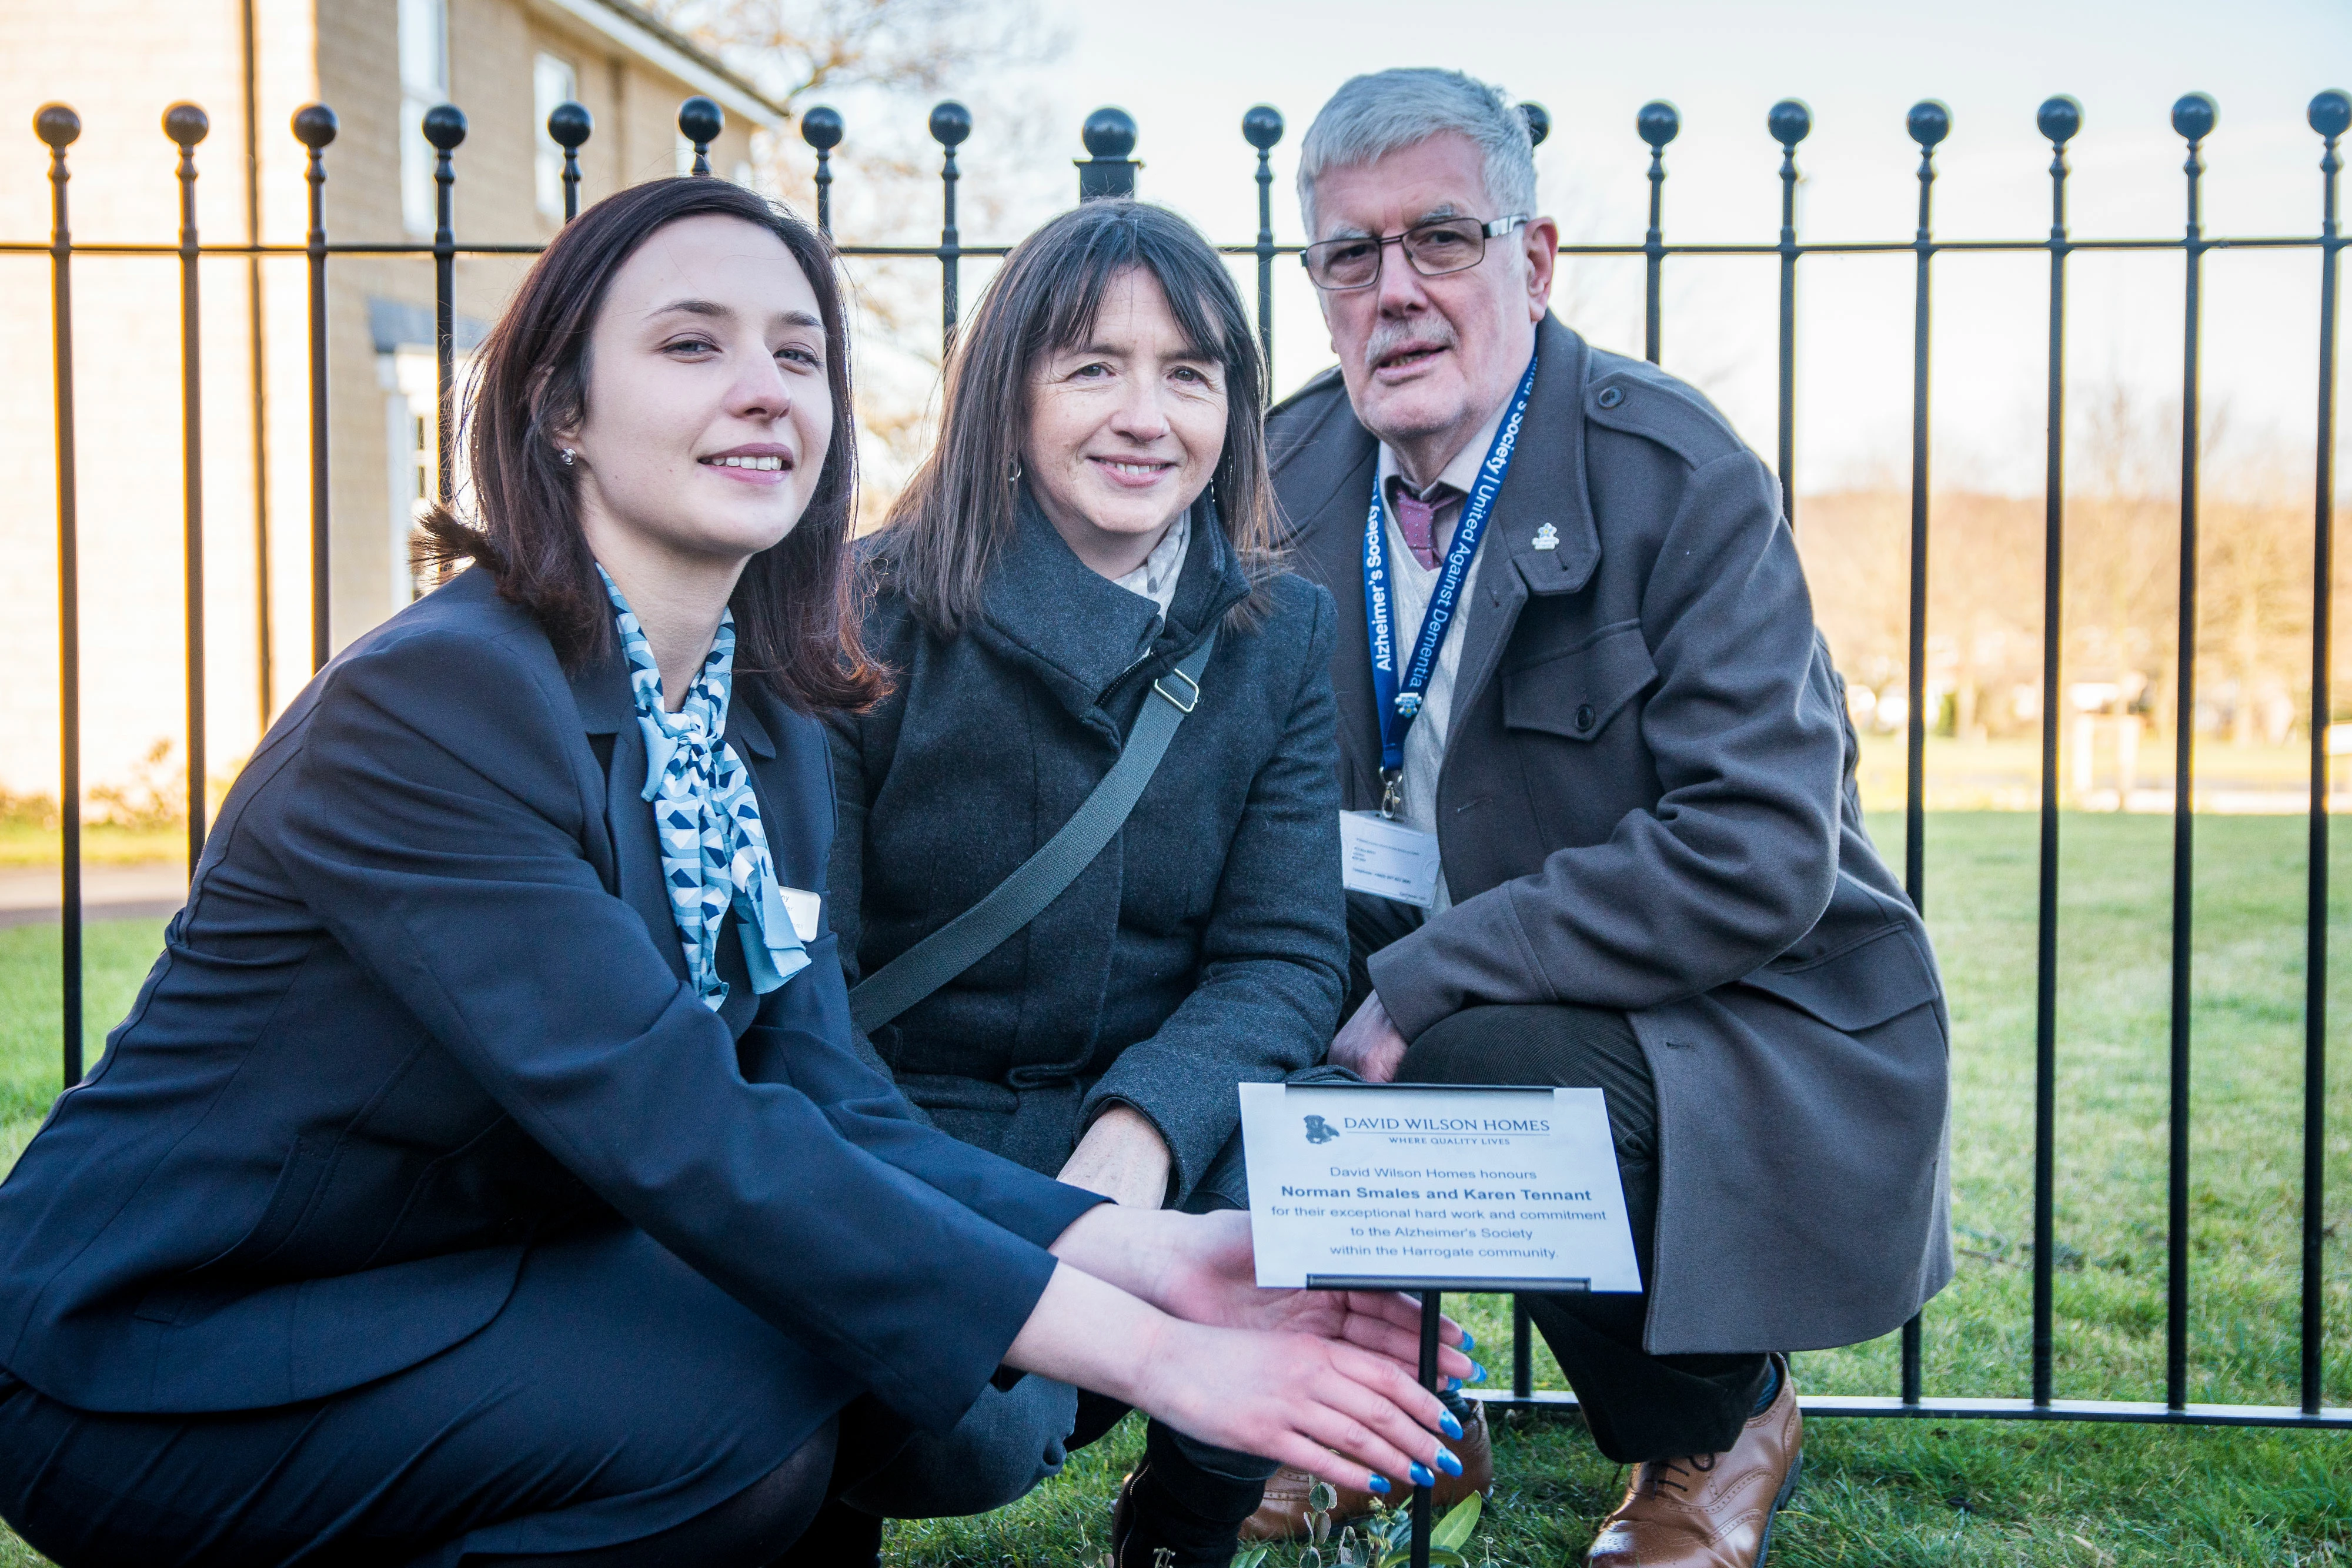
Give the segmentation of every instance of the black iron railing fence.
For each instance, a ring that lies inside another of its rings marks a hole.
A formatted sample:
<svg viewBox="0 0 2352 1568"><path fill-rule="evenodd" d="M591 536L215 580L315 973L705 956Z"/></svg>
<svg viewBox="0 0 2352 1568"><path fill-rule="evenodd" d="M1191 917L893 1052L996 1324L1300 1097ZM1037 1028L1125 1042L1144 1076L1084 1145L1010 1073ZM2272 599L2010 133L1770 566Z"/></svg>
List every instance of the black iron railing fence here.
<svg viewBox="0 0 2352 1568"><path fill-rule="evenodd" d="M2083 123L2080 104L2054 96L2037 111L2039 131L2049 141L2052 224L2046 239L1937 239L1931 225L1936 150L1952 129L1942 102L1919 102L1906 128L1920 151L1916 234L1909 240L1800 241L1795 218L1799 148L1812 128L1801 100L1776 103L1767 117L1780 151L1781 222L1776 242L1670 245L1664 238L1664 150L1677 137L1675 107L1655 101L1639 110L1634 129L1650 150L1648 224L1641 243L1563 246L1563 255L1643 257L1645 265L1644 354L1660 359L1662 265L1668 256L1775 256L1779 259L1778 469L1794 523L1796 285L1799 261L1810 255L1910 253L1915 256L1905 886L1922 906L1933 261L1943 252L2042 252L2050 259L2043 638L2034 1083L2033 1292L2030 1398L1930 1398L1921 1389L1920 1322L1905 1326L1898 1396L1808 1396L1810 1413L1949 1418L1979 1416L2352 1428L2352 1408L2322 1407L2328 852L2327 741L2338 274L2338 141L2352 128L2352 96L2330 89L2310 103L2307 119L2321 140L2320 232L2305 236L2209 236L2201 223L2202 143L2217 126L2214 100L2193 92L2170 111L2186 148L2184 234L2176 238L2074 239L2066 225L2067 145ZM2166 1398L2160 1403L2059 1400L2052 1397L2062 566L2063 561L2064 342L2068 259L2093 251L2179 252L2185 265L2170 1025ZM2296 1406L2192 1405L2188 1400L2191 904L2202 259L2216 250L2316 249L2320 261L2306 910L2299 1400ZM69 235L68 153L81 122L69 106L39 109L34 131L50 150L52 229L47 242L0 242L0 254L47 254L51 259L61 690L63 1076L68 1086L82 1078L81 795L71 267L76 255L176 256L181 264L190 864L206 830L199 261L204 256L300 256L307 259L311 489L310 586L313 668L330 653L326 271L331 256L430 256L435 263L438 497L455 489L455 257L536 253L539 245L459 245L452 226L455 154L467 135L465 117L454 105L431 110L422 131L436 152L437 224L429 244L328 241L323 218L324 154L338 134L331 109L312 104L291 121L310 189L306 241L301 246L202 244L194 223L195 150L209 131L205 111L191 103L168 110L163 123L177 148L182 217L178 244L76 244ZM963 256L1003 256L1006 245L965 245L957 225L957 151L973 127L961 104L944 101L930 111L929 131L941 148L942 223L937 246L840 246L852 257L935 258L940 267L943 341L951 345ZM1255 107L1243 118L1242 135L1255 152L1259 225L1255 242L1219 247L1255 259L1260 341L1270 361L1276 257L1297 253L1273 239L1271 152L1286 123L1273 108ZM1117 109L1098 110L1084 125L1080 197L1132 193L1133 120ZM801 117L803 140L814 150L819 225L832 233L833 152L844 140L843 119L822 106ZM566 219L578 211L578 152L593 123L584 107L562 104L549 117L549 136L562 149ZM1573 1396L1531 1390L1530 1330L1523 1309L1517 1314L1513 1390L1499 1404L1559 1409ZM709 174L708 153L724 116L709 98L688 98L677 127L694 147L693 174ZM1538 144L1550 128L1538 106L1523 106Z"/></svg>

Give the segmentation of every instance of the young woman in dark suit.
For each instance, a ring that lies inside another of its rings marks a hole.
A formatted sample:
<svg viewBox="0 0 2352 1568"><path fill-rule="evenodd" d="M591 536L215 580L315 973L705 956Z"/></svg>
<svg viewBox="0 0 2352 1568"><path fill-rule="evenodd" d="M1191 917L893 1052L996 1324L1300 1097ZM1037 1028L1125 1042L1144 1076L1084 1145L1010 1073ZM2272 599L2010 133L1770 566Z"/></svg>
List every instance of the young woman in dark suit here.
<svg viewBox="0 0 2352 1568"><path fill-rule="evenodd" d="M470 443L480 527L435 519L436 548L471 569L345 650L274 726L232 790L146 986L89 1078L63 1096L0 1193L0 1515L65 1568L121 1563L765 1563L798 1538L850 1454L845 1406L884 1408L909 1429L950 1429L983 1389L1034 1372L1129 1400L1212 1441L1297 1458L1343 1483L1436 1459L1440 1406L1410 1378L1412 1309L1397 1299L1254 1291L1244 1226L1125 1210L932 1131L855 1054L824 894L833 807L818 710L870 704L884 689L843 606L854 471L845 332L825 242L743 190L706 178L640 185L583 214L539 261L485 350Z"/></svg>

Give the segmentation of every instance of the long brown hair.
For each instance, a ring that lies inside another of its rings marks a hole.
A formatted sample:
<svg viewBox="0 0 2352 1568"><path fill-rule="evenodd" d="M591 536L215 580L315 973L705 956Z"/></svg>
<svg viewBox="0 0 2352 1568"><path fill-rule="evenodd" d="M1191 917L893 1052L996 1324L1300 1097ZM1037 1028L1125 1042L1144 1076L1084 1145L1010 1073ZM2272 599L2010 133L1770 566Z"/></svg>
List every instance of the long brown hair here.
<svg viewBox="0 0 2352 1568"><path fill-rule="evenodd" d="M874 568L936 632L952 636L981 609L986 571L1014 530L1019 487L1009 481L1028 432L1029 387L1039 359L1087 340L1109 282L1137 269L1156 279L1181 331L1203 356L1222 363L1227 392L1226 438L1210 484L1227 537L1255 582L1276 570L1275 506L1266 461L1263 423L1265 368L1239 295L1222 260L1197 230L1171 212L1126 200L1097 200L1059 215L1015 247L963 329L946 369L941 436L892 508L873 556ZM1231 612L1246 625L1263 612L1263 594L1253 594Z"/></svg>
<svg viewBox="0 0 2352 1568"><path fill-rule="evenodd" d="M887 691L887 680L864 653L847 555L857 475L847 335L835 256L828 242L808 225L748 190L713 177L683 177L643 183L596 203L566 225L532 267L481 350L465 437L480 518L477 527L437 507L421 521L415 553L421 563L448 570L467 561L494 574L500 595L534 613L568 670L607 657L615 644L614 617L578 520L573 472L558 460L556 432L576 428L585 414L588 342L612 277L638 246L666 225L702 214L730 216L774 234L796 260L820 303L833 410L831 442L818 484L802 517L784 540L751 557L730 599L737 632L736 671L759 675L786 702L802 710L866 707Z"/></svg>

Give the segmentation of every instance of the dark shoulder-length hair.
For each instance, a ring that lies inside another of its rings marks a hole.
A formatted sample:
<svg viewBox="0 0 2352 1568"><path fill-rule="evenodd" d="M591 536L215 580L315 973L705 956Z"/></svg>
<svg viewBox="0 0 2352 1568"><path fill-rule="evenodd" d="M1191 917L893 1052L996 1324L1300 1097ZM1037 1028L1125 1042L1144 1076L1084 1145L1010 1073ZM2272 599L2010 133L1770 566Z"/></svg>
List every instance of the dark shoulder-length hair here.
<svg viewBox="0 0 2352 1568"><path fill-rule="evenodd" d="M735 670L761 677L784 701L803 711L868 706L888 688L863 648L847 552L857 482L847 335L835 256L827 240L803 222L749 190L712 177L680 177L641 183L602 200L569 222L531 268L480 351L465 435L478 518L474 524L437 507L422 520L415 552L421 562L447 570L468 561L494 575L500 595L533 612L568 670L607 657L616 644L614 617L578 519L574 471L559 461L557 432L576 429L584 418L590 337L613 277L646 239L669 224L701 215L730 216L775 235L800 266L820 304L832 405L831 440L818 483L804 514L785 539L750 559L730 599L737 632Z"/></svg>
<svg viewBox="0 0 2352 1568"><path fill-rule="evenodd" d="M1227 538L1254 581L1264 582L1279 566L1263 424L1265 367L1240 297L1223 261L1195 228L1171 212L1128 200L1091 201L1052 220L1015 247L960 334L946 368L941 433L936 445L895 503L872 556L874 570L934 631L952 636L981 609L985 574L1014 529L1020 487L1013 480L1029 428L1029 390L1041 359L1087 340L1108 287L1121 274L1139 269L1156 279L1181 331L1199 353L1223 366L1227 397L1225 440L1210 486ZM1260 591L1235 606L1233 615L1247 625L1265 613Z"/></svg>

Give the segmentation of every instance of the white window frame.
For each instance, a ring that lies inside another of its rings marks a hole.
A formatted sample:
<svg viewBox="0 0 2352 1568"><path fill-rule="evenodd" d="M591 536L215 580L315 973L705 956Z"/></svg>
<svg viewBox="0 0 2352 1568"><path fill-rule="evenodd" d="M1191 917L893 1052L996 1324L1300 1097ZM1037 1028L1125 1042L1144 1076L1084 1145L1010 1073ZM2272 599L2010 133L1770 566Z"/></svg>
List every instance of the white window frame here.
<svg viewBox="0 0 2352 1568"><path fill-rule="evenodd" d="M564 219L563 150L546 130L549 117L561 103L577 99L578 70L572 62L546 49L535 52L532 69L536 189L539 212L550 221L560 224Z"/></svg>
<svg viewBox="0 0 2352 1568"><path fill-rule="evenodd" d="M412 235L431 235L437 224L437 192L434 177L436 151L424 139L423 121L425 111L449 99L449 59L446 0L397 0L397 57L401 84L400 133L401 192L404 225Z"/></svg>
<svg viewBox="0 0 2352 1568"><path fill-rule="evenodd" d="M409 549L415 527L435 500L437 472L437 380L436 356L430 347L406 344L379 355L379 382L385 394L389 535L386 586L390 609L396 613L433 586L419 576L410 561ZM471 489L469 465L462 444L455 454L455 490L462 507ZM456 384L467 386L472 356L459 353L452 365Z"/></svg>

